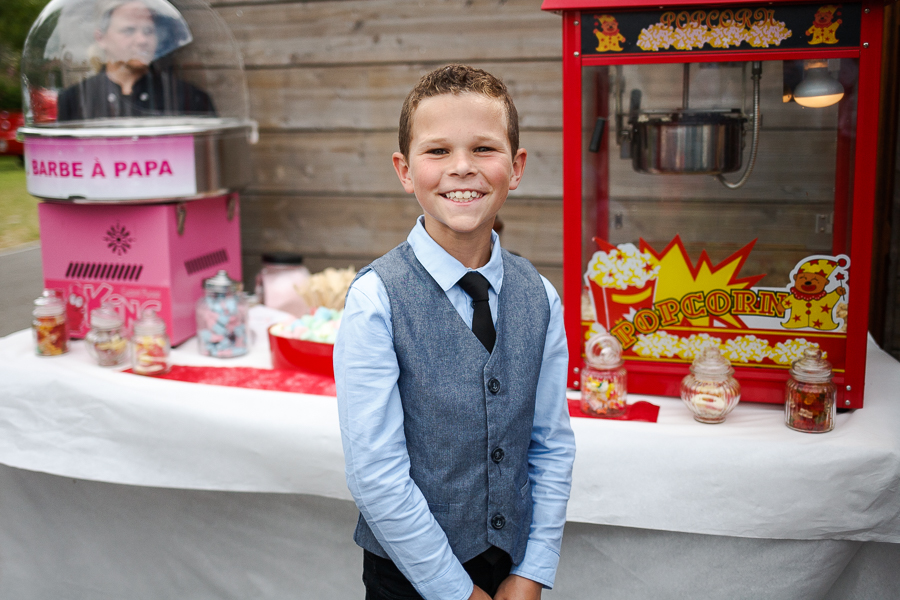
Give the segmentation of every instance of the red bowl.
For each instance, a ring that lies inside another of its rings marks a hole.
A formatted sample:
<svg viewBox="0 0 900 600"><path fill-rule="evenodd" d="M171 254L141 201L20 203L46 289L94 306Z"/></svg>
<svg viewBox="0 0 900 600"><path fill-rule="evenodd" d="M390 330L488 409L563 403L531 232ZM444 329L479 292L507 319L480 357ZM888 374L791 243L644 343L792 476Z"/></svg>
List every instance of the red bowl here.
<svg viewBox="0 0 900 600"><path fill-rule="evenodd" d="M333 344L320 343L277 336L273 334L270 327L268 332L273 368L277 369L302 370L334 377L333 366Z"/></svg>

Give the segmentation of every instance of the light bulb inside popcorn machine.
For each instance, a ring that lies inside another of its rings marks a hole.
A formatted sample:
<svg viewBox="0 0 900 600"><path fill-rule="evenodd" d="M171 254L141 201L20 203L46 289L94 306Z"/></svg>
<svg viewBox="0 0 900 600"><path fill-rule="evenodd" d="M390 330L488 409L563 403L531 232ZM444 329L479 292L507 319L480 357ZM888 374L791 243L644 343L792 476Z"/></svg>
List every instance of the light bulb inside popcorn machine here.
<svg viewBox="0 0 900 600"><path fill-rule="evenodd" d="M817 108L827 107L840 101L844 95L844 89L841 83L832 77L828 70L828 64L826 60L808 60L804 66L805 74L804 79L795 89L793 93L793 100L804 107Z"/></svg>

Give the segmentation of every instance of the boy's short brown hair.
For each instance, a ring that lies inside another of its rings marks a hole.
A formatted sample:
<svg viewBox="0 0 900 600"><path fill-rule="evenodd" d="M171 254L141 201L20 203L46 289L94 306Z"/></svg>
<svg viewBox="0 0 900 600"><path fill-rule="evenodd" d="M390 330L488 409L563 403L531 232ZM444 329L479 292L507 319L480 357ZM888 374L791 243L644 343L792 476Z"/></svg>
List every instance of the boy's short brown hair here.
<svg viewBox="0 0 900 600"><path fill-rule="evenodd" d="M473 93L500 100L506 108L507 122L507 132L513 155L518 151L519 141L518 115L512 99L505 85L498 79L486 71L461 64L451 64L435 70L422 77L406 98L401 111L399 127L399 142L400 150L404 157L409 158L409 149L412 136L412 118L416 109L421 101L427 98L449 93L456 94Z"/></svg>

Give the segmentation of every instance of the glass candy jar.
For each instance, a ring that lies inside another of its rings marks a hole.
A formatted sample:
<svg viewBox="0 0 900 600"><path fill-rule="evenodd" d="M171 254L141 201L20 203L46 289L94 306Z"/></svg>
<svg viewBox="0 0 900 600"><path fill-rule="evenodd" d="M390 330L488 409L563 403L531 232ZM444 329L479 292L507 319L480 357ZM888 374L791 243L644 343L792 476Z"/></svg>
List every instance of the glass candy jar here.
<svg viewBox="0 0 900 600"><path fill-rule="evenodd" d="M785 402L785 422L788 427L797 431L816 433L828 432L834 429L836 389L832 381L832 371L831 364L823 358L820 349L806 347L801 358L793 362L790 372L790 377L786 385Z"/></svg>
<svg viewBox="0 0 900 600"><path fill-rule="evenodd" d="M200 354L215 357L234 357L246 354L249 348L248 325L249 304L238 283L230 278L225 270L220 270L216 275L204 280L204 295L196 304L197 334Z"/></svg>
<svg viewBox="0 0 900 600"><path fill-rule="evenodd" d="M126 361L128 350L128 343L123 330L123 320L112 306L105 304L99 308L92 311L90 317L90 329L85 338L86 345L89 353L100 366L116 366Z"/></svg>
<svg viewBox="0 0 900 600"><path fill-rule="evenodd" d="M309 270L302 264L303 260L301 255L290 253L267 253L262 255L262 267L256 278L256 295L260 304L287 312L299 317L309 313L311 309L300 293L308 284L311 276Z"/></svg>
<svg viewBox="0 0 900 600"><path fill-rule="evenodd" d="M132 369L134 373L144 375L160 375L166 373L171 369L170 354L171 348L169 339L167 335L165 322L152 310L145 310L133 325L132 345Z"/></svg>
<svg viewBox="0 0 900 600"><path fill-rule="evenodd" d="M54 290L45 290L41 296L34 300L32 327L33 337L37 356L51 356L60 355L68 352L69 335L66 317L66 305L63 299Z"/></svg>
<svg viewBox="0 0 900 600"><path fill-rule="evenodd" d="M695 358L690 368L690 373L681 382L681 399L692 412L696 421L711 424L721 423L740 401L740 385L733 376L734 372L729 361L721 353L718 347L708 346Z"/></svg>
<svg viewBox="0 0 900 600"><path fill-rule="evenodd" d="M618 340L607 332L603 331L590 337L585 346L585 363L581 375L581 409L585 414L601 417L613 417L622 415L626 409L627 392L626 375L621 345Z"/></svg>

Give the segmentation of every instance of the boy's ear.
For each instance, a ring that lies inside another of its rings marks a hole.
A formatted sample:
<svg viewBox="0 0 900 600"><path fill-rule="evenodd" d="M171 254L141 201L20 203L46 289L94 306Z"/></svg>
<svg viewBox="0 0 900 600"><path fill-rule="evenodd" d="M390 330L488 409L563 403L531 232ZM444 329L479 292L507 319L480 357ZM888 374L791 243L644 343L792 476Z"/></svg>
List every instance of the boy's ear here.
<svg viewBox="0 0 900 600"><path fill-rule="evenodd" d="M395 152L392 156L393 166L404 189L408 193L414 193L415 190L413 180L410 174L410 168L404 155L399 152Z"/></svg>
<svg viewBox="0 0 900 600"><path fill-rule="evenodd" d="M520 147L513 158L512 167L512 174L509 187L510 190L515 190L518 186L521 180L524 170L527 157L527 151L523 148Z"/></svg>

